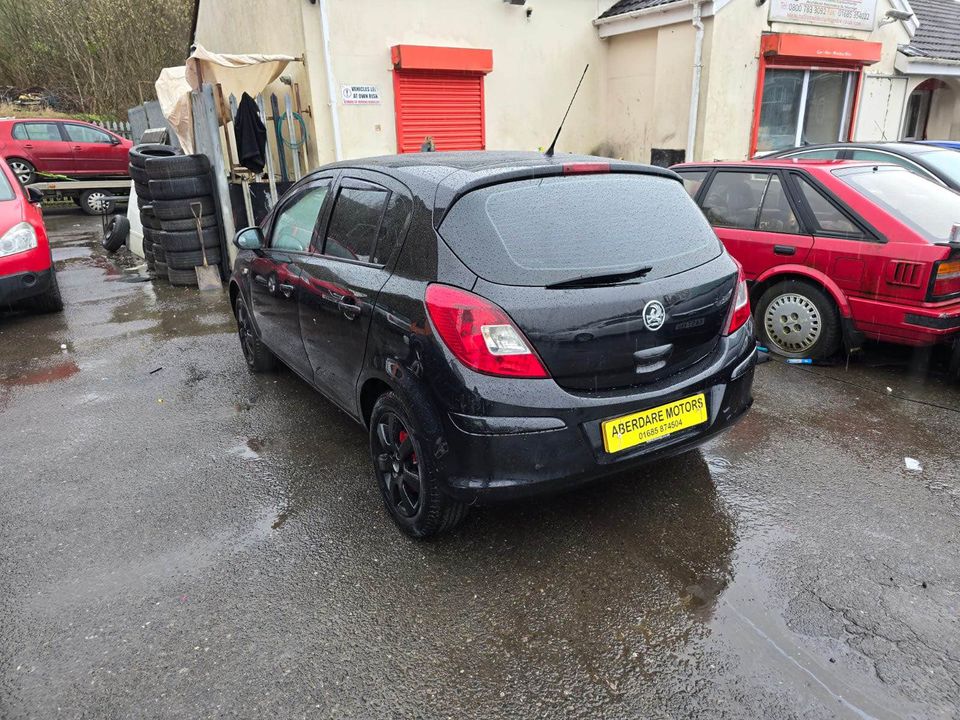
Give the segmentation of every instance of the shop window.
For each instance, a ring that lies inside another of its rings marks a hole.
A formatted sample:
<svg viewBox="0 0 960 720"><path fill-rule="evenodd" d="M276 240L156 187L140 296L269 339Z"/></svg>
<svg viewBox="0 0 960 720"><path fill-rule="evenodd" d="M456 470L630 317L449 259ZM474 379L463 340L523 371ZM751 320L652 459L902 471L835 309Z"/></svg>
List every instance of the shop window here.
<svg viewBox="0 0 960 720"><path fill-rule="evenodd" d="M922 140L927 138L927 123L935 85L929 81L925 81L912 92L908 100L902 135L902 139L909 140Z"/></svg>
<svg viewBox="0 0 960 720"><path fill-rule="evenodd" d="M851 71L780 68L770 68L765 71L757 135L756 152L769 152L797 146L842 141L849 137L857 73Z"/></svg>

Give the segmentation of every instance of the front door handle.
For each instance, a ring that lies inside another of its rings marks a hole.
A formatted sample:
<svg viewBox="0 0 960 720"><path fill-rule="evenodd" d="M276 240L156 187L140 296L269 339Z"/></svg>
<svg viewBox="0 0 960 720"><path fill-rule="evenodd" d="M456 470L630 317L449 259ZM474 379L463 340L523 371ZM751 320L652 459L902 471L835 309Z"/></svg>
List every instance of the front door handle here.
<svg viewBox="0 0 960 720"><path fill-rule="evenodd" d="M342 300L338 303L338 307L342 314L349 320L354 320L360 313L361 309L359 305L357 305L350 301Z"/></svg>
<svg viewBox="0 0 960 720"><path fill-rule="evenodd" d="M787 245L775 245L773 250L775 254L782 255L791 256L796 254L796 247Z"/></svg>

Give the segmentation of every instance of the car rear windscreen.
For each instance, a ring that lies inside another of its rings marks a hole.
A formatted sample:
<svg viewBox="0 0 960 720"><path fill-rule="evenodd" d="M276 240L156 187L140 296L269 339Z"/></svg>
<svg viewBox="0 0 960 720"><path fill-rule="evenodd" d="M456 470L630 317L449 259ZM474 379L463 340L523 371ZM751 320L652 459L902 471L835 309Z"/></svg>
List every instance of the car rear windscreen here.
<svg viewBox="0 0 960 720"><path fill-rule="evenodd" d="M720 255L723 249L710 226L677 179L653 175L614 173L606 174L553 177L510 182L479 189L465 195L452 206L438 231L457 256L477 275L493 283L527 286L542 286L589 276L612 274L650 267L647 279L672 275L702 264Z"/></svg>
<svg viewBox="0 0 960 720"><path fill-rule="evenodd" d="M862 167L834 170L836 175L896 219L912 228L930 242L945 242L949 240L953 226L960 223L960 194L899 167L881 165L874 167Z"/></svg>

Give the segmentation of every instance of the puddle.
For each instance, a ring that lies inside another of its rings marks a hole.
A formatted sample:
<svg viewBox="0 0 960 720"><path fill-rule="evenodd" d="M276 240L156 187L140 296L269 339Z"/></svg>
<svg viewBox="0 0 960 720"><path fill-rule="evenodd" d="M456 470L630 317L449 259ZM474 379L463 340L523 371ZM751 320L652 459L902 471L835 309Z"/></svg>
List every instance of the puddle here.
<svg viewBox="0 0 960 720"><path fill-rule="evenodd" d="M0 377L0 387L29 386L46 384L65 380L80 371L75 361L69 360L50 367L41 368L10 377Z"/></svg>

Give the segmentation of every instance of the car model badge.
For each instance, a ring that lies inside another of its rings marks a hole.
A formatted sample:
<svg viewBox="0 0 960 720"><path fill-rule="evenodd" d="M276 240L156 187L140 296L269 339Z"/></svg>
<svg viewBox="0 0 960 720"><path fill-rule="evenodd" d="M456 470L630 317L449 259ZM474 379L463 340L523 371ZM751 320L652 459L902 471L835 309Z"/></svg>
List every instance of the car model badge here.
<svg viewBox="0 0 960 720"><path fill-rule="evenodd" d="M656 300L651 300L644 306L643 313L643 319L645 327L651 331L655 331L661 328L665 322L666 314L662 303Z"/></svg>

